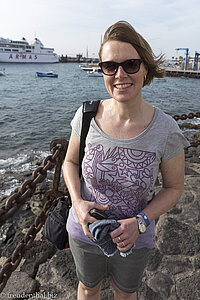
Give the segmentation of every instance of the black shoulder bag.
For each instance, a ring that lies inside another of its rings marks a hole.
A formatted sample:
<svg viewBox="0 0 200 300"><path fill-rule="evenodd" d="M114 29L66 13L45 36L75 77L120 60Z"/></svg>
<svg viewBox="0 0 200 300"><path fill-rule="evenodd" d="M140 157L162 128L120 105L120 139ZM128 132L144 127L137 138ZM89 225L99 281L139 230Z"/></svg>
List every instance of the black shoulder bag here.
<svg viewBox="0 0 200 300"><path fill-rule="evenodd" d="M60 197L54 201L49 211L46 221L44 225L43 235L46 238L60 250L64 249L64 248L68 247L68 233L66 229L66 224L69 212L72 205L70 195L68 196L64 196ZM83 103L83 114L81 134L80 138L79 161L79 177L81 178L82 174L82 170L81 166L84 155L85 144L85 140L89 129L91 120L96 114L100 101L87 101Z"/></svg>

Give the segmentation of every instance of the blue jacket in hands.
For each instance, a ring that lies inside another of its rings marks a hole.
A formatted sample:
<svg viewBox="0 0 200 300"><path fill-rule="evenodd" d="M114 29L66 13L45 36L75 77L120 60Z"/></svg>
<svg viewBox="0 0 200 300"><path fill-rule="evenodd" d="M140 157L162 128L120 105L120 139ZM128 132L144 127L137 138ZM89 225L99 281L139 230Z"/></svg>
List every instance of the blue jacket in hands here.
<svg viewBox="0 0 200 300"><path fill-rule="evenodd" d="M93 236L92 241L102 250L105 255L109 257L112 256L118 251L117 246L112 240L111 236L110 236L109 232L114 230L120 226L120 223L115 220L109 219L102 219L104 220L95 221L94 223L90 224L89 225L89 229ZM130 250L124 252L120 252L121 257L125 257L128 255L132 253L132 249L134 248L135 244L129 249Z"/></svg>

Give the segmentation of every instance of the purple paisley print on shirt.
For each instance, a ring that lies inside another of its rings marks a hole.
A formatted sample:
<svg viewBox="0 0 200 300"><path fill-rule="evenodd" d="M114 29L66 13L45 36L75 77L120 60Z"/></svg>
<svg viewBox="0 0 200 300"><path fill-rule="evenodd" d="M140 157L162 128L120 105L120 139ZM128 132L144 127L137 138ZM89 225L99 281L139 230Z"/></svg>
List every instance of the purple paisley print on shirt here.
<svg viewBox="0 0 200 300"><path fill-rule="evenodd" d="M103 205L108 204L109 208L108 212L109 218L122 219L135 216L138 213L146 206L148 199L149 192L152 188L154 182L153 177L153 168L150 166L156 157L156 153L140 150L135 150L130 148L120 147L109 148L105 152L103 145L99 144L94 147L89 143L83 162L83 175L86 186L86 189L90 190L91 200Z"/></svg>

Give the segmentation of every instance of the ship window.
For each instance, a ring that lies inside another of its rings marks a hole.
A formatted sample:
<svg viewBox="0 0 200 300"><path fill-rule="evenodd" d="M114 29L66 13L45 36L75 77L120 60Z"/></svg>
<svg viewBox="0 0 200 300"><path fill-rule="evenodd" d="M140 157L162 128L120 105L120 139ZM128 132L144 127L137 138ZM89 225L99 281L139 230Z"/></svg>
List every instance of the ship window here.
<svg viewBox="0 0 200 300"><path fill-rule="evenodd" d="M17 49L12 49L12 52L19 52L19 50Z"/></svg>
<svg viewBox="0 0 200 300"><path fill-rule="evenodd" d="M0 51L3 51L3 48L0 48Z"/></svg>
<svg viewBox="0 0 200 300"><path fill-rule="evenodd" d="M6 49L5 47L5 51L9 51L10 53L11 49Z"/></svg>
<svg viewBox="0 0 200 300"><path fill-rule="evenodd" d="M26 52L31 52L31 50L26 50Z"/></svg>

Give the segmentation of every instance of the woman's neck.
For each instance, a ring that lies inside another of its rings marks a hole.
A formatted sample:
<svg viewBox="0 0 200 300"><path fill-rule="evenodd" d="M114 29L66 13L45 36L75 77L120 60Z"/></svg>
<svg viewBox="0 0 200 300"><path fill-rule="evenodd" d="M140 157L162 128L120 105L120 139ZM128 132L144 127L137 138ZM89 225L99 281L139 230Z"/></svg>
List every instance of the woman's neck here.
<svg viewBox="0 0 200 300"><path fill-rule="evenodd" d="M148 114L148 111L151 110L152 106L147 103L141 98L141 100L137 102L126 103L124 102L118 102L114 99L112 98L110 102L110 111L111 115L114 115L116 119L123 121L124 120L132 122L137 121L137 120L142 118L145 117L146 114Z"/></svg>

